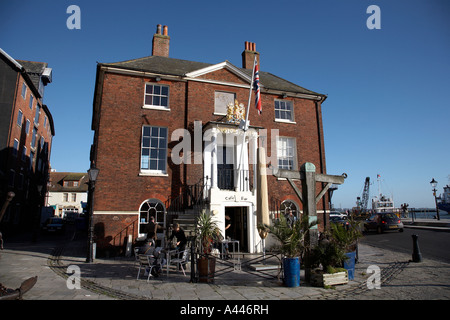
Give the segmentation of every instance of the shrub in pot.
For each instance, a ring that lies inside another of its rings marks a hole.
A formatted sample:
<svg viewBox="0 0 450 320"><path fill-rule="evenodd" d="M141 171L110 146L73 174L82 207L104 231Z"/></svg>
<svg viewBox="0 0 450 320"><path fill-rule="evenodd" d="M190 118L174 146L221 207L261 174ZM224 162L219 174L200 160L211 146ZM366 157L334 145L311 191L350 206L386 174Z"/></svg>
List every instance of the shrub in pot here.
<svg viewBox="0 0 450 320"><path fill-rule="evenodd" d="M360 223L356 222L351 216L348 221L348 225L344 226L340 224L331 224L331 232L333 237L337 243L341 246L345 253L348 259L343 261L343 267L348 271L349 281L354 279L356 252L357 251L358 239L362 236Z"/></svg>
<svg viewBox="0 0 450 320"><path fill-rule="evenodd" d="M212 247L213 243L221 239L221 234L216 222L212 220L211 216L205 212L202 212L198 217L196 223L196 228L195 233L200 242L200 246L202 254L200 258L197 261L198 265L199 279L200 282L214 282L215 264L216 260L214 256L211 255Z"/></svg>
<svg viewBox="0 0 450 320"><path fill-rule="evenodd" d="M346 270L342 268L342 265L347 259L344 248L337 240L332 232L329 230L322 234L317 246L312 251L310 257L311 265L313 269L310 280L312 285L321 286L327 286L339 284L343 284L348 282L348 274Z"/></svg>
<svg viewBox="0 0 450 320"><path fill-rule="evenodd" d="M304 239L307 234L309 229L316 224L316 222L310 223L308 217L306 216L291 223L287 219L284 215L281 215L279 219L271 226L266 225L258 227L261 229L264 228L280 242L280 246L279 248L283 256L283 261L284 281L286 286L291 287L296 287L300 285L300 258L303 254L305 250Z"/></svg>

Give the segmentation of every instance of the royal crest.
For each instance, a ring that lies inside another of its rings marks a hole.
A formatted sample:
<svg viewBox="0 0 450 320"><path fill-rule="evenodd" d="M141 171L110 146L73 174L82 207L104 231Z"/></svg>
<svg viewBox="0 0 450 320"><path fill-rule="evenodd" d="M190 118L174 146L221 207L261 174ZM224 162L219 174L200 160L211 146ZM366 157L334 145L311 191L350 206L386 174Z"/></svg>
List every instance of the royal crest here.
<svg viewBox="0 0 450 320"><path fill-rule="evenodd" d="M235 98L234 104L230 102L227 106L227 110L226 121L228 123L238 124L243 120L245 120L245 108L243 103L239 103Z"/></svg>

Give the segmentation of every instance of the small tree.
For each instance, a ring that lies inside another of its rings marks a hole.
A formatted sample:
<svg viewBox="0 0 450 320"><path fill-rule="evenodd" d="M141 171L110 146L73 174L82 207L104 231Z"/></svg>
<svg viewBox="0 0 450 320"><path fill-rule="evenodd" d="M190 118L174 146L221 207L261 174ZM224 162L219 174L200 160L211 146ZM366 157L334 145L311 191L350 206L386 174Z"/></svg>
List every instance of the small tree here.
<svg viewBox="0 0 450 320"><path fill-rule="evenodd" d="M261 229L263 228L269 231L281 244L280 249L283 255L289 258L300 257L304 254L305 250L304 240L310 228L317 224L314 222L310 223L308 217L306 215L291 224L284 215L281 215L279 219L275 222L273 226L264 225L259 227Z"/></svg>
<svg viewBox="0 0 450 320"><path fill-rule="evenodd" d="M210 254L211 252L212 242L219 241L221 237L221 233L219 228L216 222L212 220L212 217L204 212L198 216L196 226L196 232L197 237L200 241L201 248L204 254Z"/></svg>
<svg viewBox="0 0 450 320"><path fill-rule="evenodd" d="M356 249L357 241L362 235L360 223L356 221L351 217L348 221L348 225L344 226L340 224L331 224L331 232L332 236L338 243L346 252L354 251Z"/></svg>
<svg viewBox="0 0 450 320"><path fill-rule="evenodd" d="M340 224L331 224L330 228L325 232L322 235L317 246L313 249L311 262L313 268L318 268L321 264L323 270L328 273L335 268L340 268L347 259L346 252L353 251L355 250L356 240L362 235L358 228L357 224L352 220L347 228Z"/></svg>

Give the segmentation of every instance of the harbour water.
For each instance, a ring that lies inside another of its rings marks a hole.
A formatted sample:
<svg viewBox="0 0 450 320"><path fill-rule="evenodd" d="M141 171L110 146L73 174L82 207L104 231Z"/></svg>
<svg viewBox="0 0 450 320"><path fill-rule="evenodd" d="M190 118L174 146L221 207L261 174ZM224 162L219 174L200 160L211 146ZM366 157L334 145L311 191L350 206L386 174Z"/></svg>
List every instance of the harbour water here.
<svg viewBox="0 0 450 320"><path fill-rule="evenodd" d="M408 212L407 218L423 219L435 219L435 218L437 215L436 211L416 211L418 212L411 211L413 212ZM439 213L440 218L441 220L445 219L449 219L450 221L450 214L449 214L445 211L440 210Z"/></svg>

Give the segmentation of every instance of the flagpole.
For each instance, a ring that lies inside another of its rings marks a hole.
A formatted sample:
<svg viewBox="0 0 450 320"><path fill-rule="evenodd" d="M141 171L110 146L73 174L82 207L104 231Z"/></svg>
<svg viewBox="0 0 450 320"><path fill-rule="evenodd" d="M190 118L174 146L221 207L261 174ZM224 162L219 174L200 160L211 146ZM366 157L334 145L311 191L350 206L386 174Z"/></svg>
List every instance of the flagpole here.
<svg viewBox="0 0 450 320"><path fill-rule="evenodd" d="M254 79L255 69L257 62L257 58L255 53L254 65L253 65L251 82L250 86L250 90L249 94L247 110L246 115L244 131L246 131L248 128L248 120L250 108L251 98L253 87Z"/></svg>
<svg viewBox="0 0 450 320"><path fill-rule="evenodd" d="M254 77L254 73L257 62L257 58L255 54L255 56L254 63L252 71L252 76L250 86L248 102L247 110L244 124L243 129L244 133L243 135L243 139L241 147L241 155L239 160L238 173L239 174L240 174L241 162L242 164L243 151L245 142L246 132L248 129L248 120L250 108L251 98L253 87Z"/></svg>

